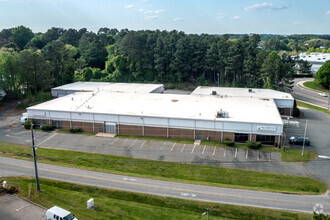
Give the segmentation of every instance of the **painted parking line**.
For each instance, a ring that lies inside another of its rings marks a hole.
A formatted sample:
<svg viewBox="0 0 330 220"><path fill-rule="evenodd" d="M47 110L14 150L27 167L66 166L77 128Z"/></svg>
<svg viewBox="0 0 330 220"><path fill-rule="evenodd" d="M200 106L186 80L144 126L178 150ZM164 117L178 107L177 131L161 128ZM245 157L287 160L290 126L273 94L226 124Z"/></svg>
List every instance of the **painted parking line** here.
<svg viewBox="0 0 330 220"><path fill-rule="evenodd" d="M257 150L257 160L259 160L259 150Z"/></svg>
<svg viewBox="0 0 330 220"><path fill-rule="evenodd" d="M113 142L109 144L111 145L115 143L118 139L119 138L115 138Z"/></svg>
<svg viewBox="0 0 330 220"><path fill-rule="evenodd" d="M184 149L186 145L186 144L184 144L182 149L181 151L182 153Z"/></svg>
<svg viewBox="0 0 330 220"><path fill-rule="evenodd" d="M246 149L246 160L248 157L248 149Z"/></svg>
<svg viewBox="0 0 330 220"><path fill-rule="evenodd" d="M238 149L236 147L235 154L234 158L237 158L237 153Z"/></svg>
<svg viewBox="0 0 330 220"><path fill-rule="evenodd" d="M174 147L175 147L176 143L174 143L170 151L173 151Z"/></svg>
<svg viewBox="0 0 330 220"><path fill-rule="evenodd" d="M140 149L141 149L146 142L146 140L141 144Z"/></svg>
<svg viewBox="0 0 330 220"><path fill-rule="evenodd" d="M202 152L202 156L204 154L206 147L206 146L205 144Z"/></svg>
<svg viewBox="0 0 330 220"><path fill-rule="evenodd" d="M132 146L136 143L137 139L135 139L135 141L129 146Z"/></svg>
<svg viewBox="0 0 330 220"><path fill-rule="evenodd" d="M127 137L121 145L122 147L123 145L127 140L128 140Z"/></svg>
<svg viewBox="0 0 330 220"><path fill-rule="evenodd" d="M35 146L39 146L47 141L57 135L57 133L54 134L46 139L40 143Z"/></svg>
<svg viewBox="0 0 330 220"><path fill-rule="evenodd" d="M216 147L214 147L213 156L214 157L216 151Z"/></svg>
<svg viewBox="0 0 330 220"><path fill-rule="evenodd" d="M32 131L20 131L22 132L12 133L15 134L19 134L28 133Z"/></svg>
<svg viewBox="0 0 330 220"><path fill-rule="evenodd" d="M162 150L166 142L163 142L163 143L160 148L160 150Z"/></svg>
<svg viewBox="0 0 330 220"><path fill-rule="evenodd" d="M224 157L226 157L226 149L228 148L224 148Z"/></svg>
<svg viewBox="0 0 330 220"><path fill-rule="evenodd" d="M191 152L192 154L196 146L195 144Z"/></svg>

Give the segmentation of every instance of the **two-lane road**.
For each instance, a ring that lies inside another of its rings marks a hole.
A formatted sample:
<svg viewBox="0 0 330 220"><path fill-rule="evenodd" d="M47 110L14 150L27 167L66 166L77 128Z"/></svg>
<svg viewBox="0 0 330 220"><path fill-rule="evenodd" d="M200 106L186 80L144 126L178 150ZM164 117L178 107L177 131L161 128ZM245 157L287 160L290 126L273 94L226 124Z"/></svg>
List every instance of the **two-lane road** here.
<svg viewBox="0 0 330 220"><path fill-rule="evenodd" d="M298 86L298 83L302 83L304 81L311 81L314 79L312 78L297 78L295 79L294 80L294 85L292 93L291 93L294 98L300 100L311 103L317 105L327 108L328 106L328 97L323 97L317 94L319 93L308 89L305 89Z"/></svg>
<svg viewBox="0 0 330 220"><path fill-rule="evenodd" d="M39 177L45 178L107 188L143 193L180 198L196 200L239 205L259 207L275 209L288 210L313 213L313 206L318 203L323 205L325 213L330 213L330 202L329 195L295 195L255 191L223 188L172 182L163 181L140 178L102 173L50 165L38 163ZM32 162L0 157L0 176L24 175L29 176L33 176L33 164Z"/></svg>

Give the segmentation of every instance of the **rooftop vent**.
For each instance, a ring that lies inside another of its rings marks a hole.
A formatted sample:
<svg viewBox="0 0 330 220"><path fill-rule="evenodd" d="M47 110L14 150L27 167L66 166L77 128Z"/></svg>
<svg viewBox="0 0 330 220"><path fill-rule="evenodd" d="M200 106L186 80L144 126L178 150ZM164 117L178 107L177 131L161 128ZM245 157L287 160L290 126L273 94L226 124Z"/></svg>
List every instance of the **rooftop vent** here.
<svg viewBox="0 0 330 220"><path fill-rule="evenodd" d="M248 91L250 93L254 92L253 91L252 88L249 88Z"/></svg>
<svg viewBox="0 0 330 220"><path fill-rule="evenodd" d="M220 108L220 111L217 111L216 116L216 118L229 118L229 112L222 111Z"/></svg>
<svg viewBox="0 0 330 220"><path fill-rule="evenodd" d="M217 95L217 92L216 91L212 91L211 95Z"/></svg>

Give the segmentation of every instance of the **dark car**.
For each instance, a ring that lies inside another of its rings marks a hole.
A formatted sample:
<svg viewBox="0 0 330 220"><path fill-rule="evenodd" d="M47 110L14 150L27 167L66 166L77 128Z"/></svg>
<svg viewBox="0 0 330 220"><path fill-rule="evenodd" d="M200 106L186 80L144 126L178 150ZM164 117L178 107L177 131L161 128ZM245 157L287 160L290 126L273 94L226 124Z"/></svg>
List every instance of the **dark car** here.
<svg viewBox="0 0 330 220"><path fill-rule="evenodd" d="M303 145L304 141L304 137L296 137L292 136L294 137L290 137L289 143L291 144L302 145ZM308 146L310 145L310 140L307 138L305 138L305 145Z"/></svg>

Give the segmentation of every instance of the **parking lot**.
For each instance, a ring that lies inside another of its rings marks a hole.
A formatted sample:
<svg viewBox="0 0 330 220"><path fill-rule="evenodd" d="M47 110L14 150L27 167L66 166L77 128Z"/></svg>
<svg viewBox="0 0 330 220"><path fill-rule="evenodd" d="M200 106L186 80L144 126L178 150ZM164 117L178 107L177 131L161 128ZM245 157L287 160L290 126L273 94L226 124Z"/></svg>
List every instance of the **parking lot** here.
<svg viewBox="0 0 330 220"><path fill-rule="evenodd" d="M0 211L1 215L0 219L9 220L39 220L47 218L45 214L47 210L43 208L23 199L18 197L14 195L5 194L0 196Z"/></svg>
<svg viewBox="0 0 330 220"><path fill-rule="evenodd" d="M35 131L35 142L38 147L62 149L101 154L108 154L127 157L165 161L194 163L205 164L220 162L218 163L235 162L264 161L281 161L280 154L275 152L265 152L261 151L218 147L202 145L176 143L168 142L154 141L134 139L102 137L73 134L65 134L53 132L41 132ZM0 131L0 142L3 137L9 142L26 145L30 145L31 141L31 132L20 128L12 128Z"/></svg>

